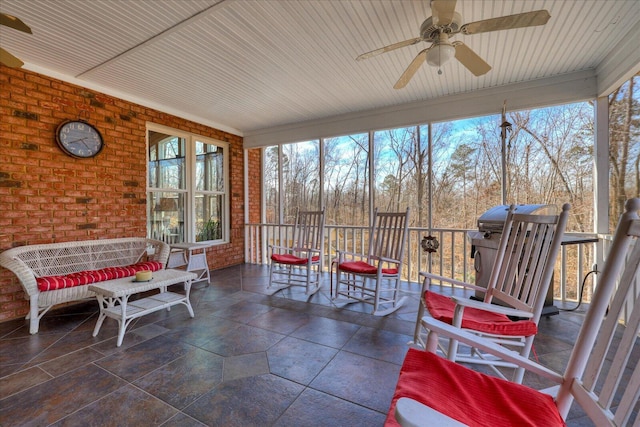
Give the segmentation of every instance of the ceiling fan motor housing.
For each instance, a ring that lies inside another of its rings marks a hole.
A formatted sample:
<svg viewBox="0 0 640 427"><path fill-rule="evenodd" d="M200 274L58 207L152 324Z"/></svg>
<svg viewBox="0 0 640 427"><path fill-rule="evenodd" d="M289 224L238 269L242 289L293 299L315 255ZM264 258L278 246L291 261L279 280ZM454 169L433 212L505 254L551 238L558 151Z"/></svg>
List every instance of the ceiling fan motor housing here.
<svg viewBox="0 0 640 427"><path fill-rule="evenodd" d="M449 34L455 34L459 32L462 24L462 16L458 12L454 12L452 20L450 24L445 26L444 25L434 26L432 17L427 18L421 25L420 30L420 35L423 40L427 41L434 42L439 40L439 34L443 32Z"/></svg>

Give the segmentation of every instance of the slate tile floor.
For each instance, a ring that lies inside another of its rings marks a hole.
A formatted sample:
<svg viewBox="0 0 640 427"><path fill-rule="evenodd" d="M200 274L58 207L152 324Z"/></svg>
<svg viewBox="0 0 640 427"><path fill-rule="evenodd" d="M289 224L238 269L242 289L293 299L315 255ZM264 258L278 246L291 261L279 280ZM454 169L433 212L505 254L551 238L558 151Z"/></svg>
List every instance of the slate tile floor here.
<svg viewBox="0 0 640 427"><path fill-rule="evenodd" d="M40 333L29 336L27 321L17 320L0 323L0 426L382 426L412 331L418 304L417 295L409 294L410 302L398 312L383 318L370 316L371 307L360 303L337 309L329 297L329 275L324 276L323 289L307 303L302 288L287 289L272 296L267 295L268 270L266 266L242 265L212 272L211 285L195 284L190 297L197 317L191 319L182 305L135 320L128 329L121 347L116 348L117 323L107 318L98 336L92 337L98 309L95 300L48 312L41 321ZM563 369L585 312L582 306L578 311L542 319L535 347L540 361L556 369ZM589 425L577 409L570 414L569 426ZM536 378L527 376L524 383L542 387ZM418 291L418 284L405 284L408 293Z"/></svg>

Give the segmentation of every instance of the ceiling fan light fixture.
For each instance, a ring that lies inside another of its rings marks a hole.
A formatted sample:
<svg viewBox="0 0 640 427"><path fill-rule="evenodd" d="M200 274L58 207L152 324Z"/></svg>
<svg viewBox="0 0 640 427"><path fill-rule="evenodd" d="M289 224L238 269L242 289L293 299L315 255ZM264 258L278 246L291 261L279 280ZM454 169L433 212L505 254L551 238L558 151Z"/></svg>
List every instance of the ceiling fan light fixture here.
<svg viewBox="0 0 640 427"><path fill-rule="evenodd" d="M427 52L426 59L427 63L432 66L440 68L444 64L450 60L455 56L455 47L449 43L439 43L434 46Z"/></svg>

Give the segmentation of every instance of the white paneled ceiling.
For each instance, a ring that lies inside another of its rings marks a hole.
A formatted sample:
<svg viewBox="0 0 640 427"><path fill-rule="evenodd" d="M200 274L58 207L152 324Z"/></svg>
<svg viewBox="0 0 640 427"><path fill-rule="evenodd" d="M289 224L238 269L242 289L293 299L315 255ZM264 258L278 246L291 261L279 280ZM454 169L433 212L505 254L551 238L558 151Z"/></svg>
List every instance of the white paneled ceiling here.
<svg viewBox="0 0 640 427"><path fill-rule="evenodd" d="M468 35L458 34L452 39L463 41L493 67L490 72L477 78L455 60L445 63L439 76L434 68L424 64L404 89L394 90L393 85L417 53L430 45L423 42L361 61L354 61L357 55L380 47L418 36L420 25L431 13L429 2L413 0L93 0L1 0L0 11L17 16L33 29L32 36L0 25L0 45L25 62L25 68L243 135L255 135L270 129L349 116L481 91L521 83L590 71L601 81L612 81L639 69L638 46L640 34L640 0L458 0L456 6L464 23L541 9L548 9L552 18L543 26ZM622 69L609 59L619 51L618 56L632 60Z"/></svg>

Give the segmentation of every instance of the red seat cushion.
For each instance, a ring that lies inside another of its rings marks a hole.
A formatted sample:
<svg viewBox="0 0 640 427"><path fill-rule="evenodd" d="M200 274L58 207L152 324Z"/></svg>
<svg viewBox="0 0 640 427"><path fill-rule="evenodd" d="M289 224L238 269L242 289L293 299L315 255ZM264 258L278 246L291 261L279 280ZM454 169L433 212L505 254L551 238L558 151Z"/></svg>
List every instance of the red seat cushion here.
<svg viewBox="0 0 640 427"><path fill-rule="evenodd" d="M139 271L147 270L152 271L159 271L163 266L160 262L152 261L145 261L128 266L116 267L108 267L98 270L89 270L77 272L59 276L45 276L36 278L38 289L42 291L54 290L89 284L114 279L133 276Z"/></svg>
<svg viewBox="0 0 640 427"><path fill-rule="evenodd" d="M131 266L137 271L144 271L146 270L151 271L158 271L162 269L163 268L163 264L157 261L142 261Z"/></svg>
<svg viewBox="0 0 640 427"><path fill-rule="evenodd" d="M533 321L527 320L522 320L514 321L510 319L505 315L469 307L466 307L463 314L462 327L466 329L494 334L510 336L531 336L537 334L537 326ZM425 302L430 314L436 319L449 324L453 323L453 314L455 306L455 302L448 297L431 291L425 291Z"/></svg>
<svg viewBox="0 0 640 427"><path fill-rule="evenodd" d="M339 264L339 270L355 273L362 274L369 274L373 275L377 274L377 267L369 264L363 261L347 261ZM395 268L383 268L381 273L385 274L394 275L398 273L398 270Z"/></svg>
<svg viewBox="0 0 640 427"><path fill-rule="evenodd" d="M411 348L408 352L403 363L394 395L392 399L385 426L400 426L395 419L395 408L397 400L402 397L412 398L450 417L470 426L514 427L537 426L566 426L558 412L552 397L525 386L477 372L438 356L436 354Z"/></svg>
<svg viewBox="0 0 640 427"><path fill-rule="evenodd" d="M273 254L271 257L272 260L279 263L285 264L298 265L302 265L307 264L308 258L297 257L297 256L290 254ZM319 256L312 256L312 261L315 262L319 261Z"/></svg>

